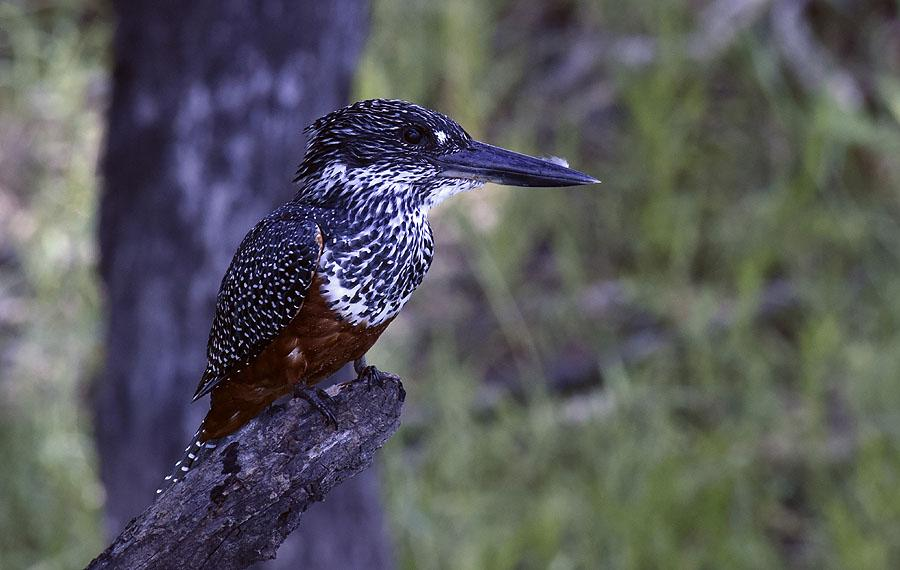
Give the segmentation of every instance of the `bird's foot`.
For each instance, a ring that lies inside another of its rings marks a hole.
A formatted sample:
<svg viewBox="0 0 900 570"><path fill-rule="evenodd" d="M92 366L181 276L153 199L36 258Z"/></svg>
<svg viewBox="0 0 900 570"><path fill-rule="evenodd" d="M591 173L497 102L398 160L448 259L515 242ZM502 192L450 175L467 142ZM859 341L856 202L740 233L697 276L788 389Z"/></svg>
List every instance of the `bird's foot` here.
<svg viewBox="0 0 900 570"><path fill-rule="evenodd" d="M357 380L365 381L367 388L371 390L375 386L382 388L385 386L386 374L377 369L375 366L367 365L365 357L362 357L354 361L354 369L357 374Z"/></svg>
<svg viewBox="0 0 900 570"><path fill-rule="evenodd" d="M333 408L335 404L333 398L321 388L308 387L301 384L297 384L294 389L294 397L303 399L308 402L311 406L323 416L326 424L330 424L334 429L338 429L338 423Z"/></svg>

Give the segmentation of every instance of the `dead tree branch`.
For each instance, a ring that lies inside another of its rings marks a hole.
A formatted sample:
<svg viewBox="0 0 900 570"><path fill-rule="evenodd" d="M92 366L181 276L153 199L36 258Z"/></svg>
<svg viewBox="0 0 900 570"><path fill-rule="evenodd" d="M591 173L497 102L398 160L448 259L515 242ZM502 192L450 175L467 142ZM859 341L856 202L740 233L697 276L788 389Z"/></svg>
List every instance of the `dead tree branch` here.
<svg viewBox="0 0 900 570"><path fill-rule="evenodd" d="M327 426L305 401L297 399L275 405L234 435L226 438L180 482L165 492L142 514L134 519L107 549L89 565L87 569L202 568L229 569L244 568L257 561L275 557L276 550L289 533L298 526L302 515L312 503L322 500L333 487L371 466L375 453L399 427L399 418L405 394L399 378L389 375L382 387L358 381L342 385L333 396L339 429Z"/></svg>

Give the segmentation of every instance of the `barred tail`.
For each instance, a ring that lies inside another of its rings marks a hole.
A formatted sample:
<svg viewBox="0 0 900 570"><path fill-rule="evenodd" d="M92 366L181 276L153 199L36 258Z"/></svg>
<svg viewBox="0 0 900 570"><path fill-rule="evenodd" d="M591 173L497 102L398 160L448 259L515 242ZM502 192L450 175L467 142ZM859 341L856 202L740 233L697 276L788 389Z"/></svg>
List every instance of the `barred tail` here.
<svg viewBox="0 0 900 570"><path fill-rule="evenodd" d="M200 457L201 453L205 450L215 449L216 445L215 441L207 441L203 442L198 438L203 428L202 424L191 440L192 443L186 448L182 457L175 465L171 474L165 477L161 487L156 490L156 495L160 494L183 478L193 465Z"/></svg>

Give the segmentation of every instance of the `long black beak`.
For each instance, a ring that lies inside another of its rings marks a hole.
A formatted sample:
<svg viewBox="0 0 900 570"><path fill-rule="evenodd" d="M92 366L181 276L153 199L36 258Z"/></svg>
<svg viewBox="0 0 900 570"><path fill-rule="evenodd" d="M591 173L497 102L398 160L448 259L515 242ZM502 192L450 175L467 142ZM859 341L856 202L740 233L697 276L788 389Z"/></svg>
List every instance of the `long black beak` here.
<svg viewBox="0 0 900 570"><path fill-rule="evenodd" d="M473 140L467 148L442 156L435 160L442 169L442 176L453 178L463 178L514 186L537 187L557 187L599 183L597 179L549 160L529 156Z"/></svg>

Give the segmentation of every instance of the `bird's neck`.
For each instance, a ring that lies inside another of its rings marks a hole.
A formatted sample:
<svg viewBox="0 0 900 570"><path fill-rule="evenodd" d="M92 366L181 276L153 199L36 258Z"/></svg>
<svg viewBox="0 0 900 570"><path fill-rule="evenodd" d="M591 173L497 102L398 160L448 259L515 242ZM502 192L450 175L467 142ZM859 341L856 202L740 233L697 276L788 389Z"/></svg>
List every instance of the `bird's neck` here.
<svg viewBox="0 0 900 570"><path fill-rule="evenodd" d="M422 193L416 191L416 187L408 181L396 176L387 176L384 171L348 168L342 163L332 163L322 169L299 180L299 187L296 200L315 205L349 212L359 219L366 217L382 217L393 214L406 214L422 208Z"/></svg>

